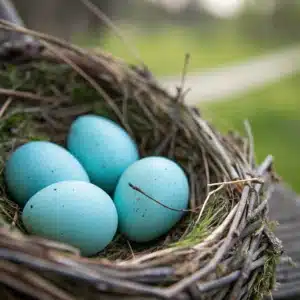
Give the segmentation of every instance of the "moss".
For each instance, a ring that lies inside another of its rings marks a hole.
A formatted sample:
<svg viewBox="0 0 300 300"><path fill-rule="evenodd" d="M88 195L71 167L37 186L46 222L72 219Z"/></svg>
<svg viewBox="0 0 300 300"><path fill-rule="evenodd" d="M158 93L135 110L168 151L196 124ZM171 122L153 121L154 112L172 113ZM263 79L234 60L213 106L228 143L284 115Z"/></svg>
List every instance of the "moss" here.
<svg viewBox="0 0 300 300"><path fill-rule="evenodd" d="M209 236L213 229L217 226L222 223L226 215L226 211L228 208L224 205L224 201L222 201L222 198L216 195L208 202L206 207L203 212L202 216L200 219L198 224L194 226L195 217L191 218L193 219L188 221L194 223L190 224L192 229L183 239L182 239L175 243L170 245L172 247L176 246L181 247L191 247L203 241L207 237Z"/></svg>
<svg viewBox="0 0 300 300"><path fill-rule="evenodd" d="M264 254L266 258L264 264L263 269L259 272L250 294L252 297L248 298L251 299L258 300L262 299L269 294L271 290L275 289L276 279L276 266L278 265L281 255L280 249L273 248L277 246L274 245L269 247ZM274 221L267 221L266 225L270 231L274 232L278 224Z"/></svg>
<svg viewBox="0 0 300 300"><path fill-rule="evenodd" d="M259 300L263 299L265 296L269 294L271 290L275 287L276 279L276 267L279 262L280 256L281 255L275 254L273 250L270 250L266 252L266 254L267 258L266 258L262 271L260 271L253 286L252 290L249 294L249 298L247 299Z"/></svg>
<svg viewBox="0 0 300 300"><path fill-rule="evenodd" d="M210 233L211 232L210 227L213 221L214 221L213 216L213 211L214 210L210 209L209 210L205 216L192 230L185 238L175 243L170 245L172 247L176 246L183 247L191 247L199 243L205 239Z"/></svg>

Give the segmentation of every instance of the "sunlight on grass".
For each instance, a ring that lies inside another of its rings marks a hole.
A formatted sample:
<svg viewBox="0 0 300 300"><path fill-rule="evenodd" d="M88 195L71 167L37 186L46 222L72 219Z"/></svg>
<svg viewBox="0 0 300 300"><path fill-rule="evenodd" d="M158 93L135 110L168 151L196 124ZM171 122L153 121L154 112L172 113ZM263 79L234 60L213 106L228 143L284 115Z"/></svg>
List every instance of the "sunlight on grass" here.
<svg viewBox="0 0 300 300"><path fill-rule="evenodd" d="M216 103L202 103L200 107L205 118L209 120L220 129L224 131L233 128L243 131L243 122L247 117L251 124L254 134L257 157L260 162L267 154L273 154L275 158L275 166L277 171L284 179L289 184L298 192L300 192L300 181L299 177L300 163L299 157L300 141L300 103L299 99L300 89L300 74L250 93L246 95L232 98L227 101Z"/></svg>

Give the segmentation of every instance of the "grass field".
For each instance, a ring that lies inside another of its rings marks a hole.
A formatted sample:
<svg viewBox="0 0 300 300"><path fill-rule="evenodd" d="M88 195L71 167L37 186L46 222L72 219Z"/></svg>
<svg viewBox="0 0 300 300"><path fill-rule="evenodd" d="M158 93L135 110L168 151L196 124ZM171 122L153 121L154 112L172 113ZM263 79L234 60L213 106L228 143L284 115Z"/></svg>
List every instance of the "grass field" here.
<svg viewBox="0 0 300 300"><path fill-rule="evenodd" d="M300 146L300 103L299 99L300 91L300 75L296 75L292 77L242 96L229 99L227 101L216 103L207 103L200 105L204 117L209 120L220 129L224 131L229 129L234 128L242 132L243 128L243 120L248 119L251 123L254 135L257 157L260 161L268 154L273 154L275 158L275 166L277 171L284 179L289 184L298 192L300 192L300 175L299 177L300 165L299 152Z"/></svg>
<svg viewBox="0 0 300 300"><path fill-rule="evenodd" d="M234 62L243 61L249 57L262 54L269 50L274 50L274 41L269 43L255 43L246 38L241 36L234 28L221 27L210 32L204 32L203 30L181 27L162 27L159 31L155 30L139 30L136 28L122 26L122 31L129 41L130 45L135 47L145 63L156 76L179 74L183 68L185 54L189 53L191 57L188 69L189 71L202 70ZM102 37L101 48L111 53L116 56L124 59L128 62L132 63L136 62L126 46L115 34L110 34L105 37ZM91 39L88 41L78 39L79 44L88 45L95 48L99 47L98 39Z"/></svg>

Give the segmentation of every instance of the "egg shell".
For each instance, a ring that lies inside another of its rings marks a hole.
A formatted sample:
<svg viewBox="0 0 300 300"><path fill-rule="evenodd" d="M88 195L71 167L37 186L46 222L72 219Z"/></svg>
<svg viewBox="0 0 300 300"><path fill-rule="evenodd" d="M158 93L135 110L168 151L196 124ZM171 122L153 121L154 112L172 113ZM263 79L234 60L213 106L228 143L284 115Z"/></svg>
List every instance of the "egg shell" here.
<svg viewBox="0 0 300 300"><path fill-rule="evenodd" d="M27 230L32 234L69 244L81 250L82 255L87 256L94 255L106 247L113 238L117 230L118 220L117 212L114 203L108 194L98 187L90 183L78 181L65 181L53 184L43 189L33 196L27 203L23 211L22 218L24 224Z"/></svg>
<svg viewBox="0 0 300 300"><path fill-rule="evenodd" d="M76 119L71 126L67 143L69 151L81 162L88 174L91 182L102 188L109 193L113 192L120 176L127 167L139 159L138 148L126 131L114 122L104 117L93 115L85 115Z"/></svg>
<svg viewBox="0 0 300 300"><path fill-rule="evenodd" d="M61 181L70 180L77 180L89 182L88 175L82 166L76 158L64 148L56 144L45 141L33 141L25 144L16 149L7 162L5 170L5 177L9 193L12 197L19 205L24 206L31 196L48 185Z"/></svg>
<svg viewBox="0 0 300 300"><path fill-rule="evenodd" d="M130 186L130 184L139 189L161 203L171 208L179 210L188 208L189 192L189 187L187 177L181 168L174 162L168 159L161 157L148 157L140 160L128 167L121 177L116 188L114 196L114 201L118 212L119 220L119 229L128 239L138 242L145 242L157 238L166 233L179 221L184 212L173 211L160 205Z"/></svg>

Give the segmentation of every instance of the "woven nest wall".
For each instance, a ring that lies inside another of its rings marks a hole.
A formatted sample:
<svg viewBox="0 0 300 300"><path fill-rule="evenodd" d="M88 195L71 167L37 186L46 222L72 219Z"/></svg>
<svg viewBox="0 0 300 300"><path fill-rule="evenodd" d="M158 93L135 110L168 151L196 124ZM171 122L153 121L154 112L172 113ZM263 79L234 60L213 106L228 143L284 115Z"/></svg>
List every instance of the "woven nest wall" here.
<svg viewBox="0 0 300 300"><path fill-rule="evenodd" d="M281 244L274 235L268 216L268 203L275 179L272 157L268 156L259 166L254 160L253 138L248 125L245 138L233 133L222 135L202 118L196 108L186 106L179 90L178 97L173 97L163 90L149 73L136 67L130 67L123 62L105 53L93 53L41 34L27 31L37 37L45 49L35 55L18 62L3 61L0 73L1 93L0 128L0 171L4 169L8 157L15 148L31 140L48 140L64 145L70 123L80 115L91 113L105 116L119 123L137 143L141 157L152 155L165 156L177 162L188 175L190 188L189 210L181 221L166 235L153 243L141 244L128 242L122 235L117 234L112 243L94 258L82 257L76 248L38 237L27 235L20 217L22 211L7 195L2 171L0 188L1 221L0 236L0 290L5 299L212 299L260 299L274 287L276 263L282 252ZM2 23L1 28L18 30L12 26Z"/></svg>

